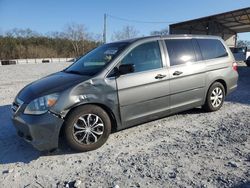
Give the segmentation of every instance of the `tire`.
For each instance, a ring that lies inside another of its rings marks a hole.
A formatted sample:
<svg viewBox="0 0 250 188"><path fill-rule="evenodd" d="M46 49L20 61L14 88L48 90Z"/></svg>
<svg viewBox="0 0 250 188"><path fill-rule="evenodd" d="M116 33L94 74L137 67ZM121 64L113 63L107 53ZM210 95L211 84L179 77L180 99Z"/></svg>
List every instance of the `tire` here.
<svg viewBox="0 0 250 188"><path fill-rule="evenodd" d="M222 106L224 102L225 96L225 90L224 86L220 83L218 82L214 82L210 87L207 93L206 100L205 105L204 103L203 109L206 111L211 112L219 110Z"/></svg>
<svg viewBox="0 0 250 188"><path fill-rule="evenodd" d="M71 148L77 151L82 152L94 150L100 147L105 143L109 136L111 132L111 121L108 114L101 107L94 105L85 105L76 108L69 114L65 121L64 132L65 130L65 137L68 144Z"/></svg>
<svg viewBox="0 0 250 188"><path fill-rule="evenodd" d="M250 66L250 58L249 56L245 62L248 67Z"/></svg>

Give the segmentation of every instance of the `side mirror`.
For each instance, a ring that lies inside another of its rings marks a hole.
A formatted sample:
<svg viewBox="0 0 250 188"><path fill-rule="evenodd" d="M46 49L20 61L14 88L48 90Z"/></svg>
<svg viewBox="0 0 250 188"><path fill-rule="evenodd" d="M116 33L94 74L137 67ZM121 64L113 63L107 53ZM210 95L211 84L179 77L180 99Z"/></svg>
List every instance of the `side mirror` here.
<svg viewBox="0 0 250 188"><path fill-rule="evenodd" d="M135 65L133 64L123 64L119 66L119 74L122 75L130 73L133 73L135 70Z"/></svg>

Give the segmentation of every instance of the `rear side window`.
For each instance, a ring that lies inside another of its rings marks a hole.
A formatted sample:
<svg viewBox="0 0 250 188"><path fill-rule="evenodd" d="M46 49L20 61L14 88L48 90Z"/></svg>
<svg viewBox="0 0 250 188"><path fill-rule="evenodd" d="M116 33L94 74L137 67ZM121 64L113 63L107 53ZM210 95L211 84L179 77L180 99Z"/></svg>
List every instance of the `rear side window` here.
<svg viewBox="0 0 250 188"><path fill-rule="evenodd" d="M170 60L170 65L172 66L177 65L184 64L188 62L192 62L196 61L196 58L194 48L191 39L171 39L169 40L165 40Z"/></svg>
<svg viewBox="0 0 250 188"><path fill-rule="evenodd" d="M228 54L223 44L219 40L215 39L197 39L197 41L200 47L202 56L204 60L212 59L217 58L224 57L228 56Z"/></svg>

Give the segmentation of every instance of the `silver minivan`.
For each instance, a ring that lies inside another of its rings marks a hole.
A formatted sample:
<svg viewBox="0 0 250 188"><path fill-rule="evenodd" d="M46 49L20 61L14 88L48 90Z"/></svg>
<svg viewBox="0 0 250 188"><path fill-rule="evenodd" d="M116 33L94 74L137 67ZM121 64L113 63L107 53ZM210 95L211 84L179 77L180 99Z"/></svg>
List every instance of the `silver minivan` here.
<svg viewBox="0 0 250 188"><path fill-rule="evenodd" d="M162 37L158 36L132 39L102 45L83 56L70 66L62 71L48 76L32 83L21 90L16 97L12 105L13 113L13 121L19 135L29 142L39 150L50 150L58 147L59 135L64 134L68 144L72 148L79 151L87 151L95 149L104 144L112 131L116 131L189 109L201 106L207 111L215 111L220 109L223 104L226 95L236 89L238 76L235 60L230 50L221 38L213 36L183 35L170 35Z"/></svg>

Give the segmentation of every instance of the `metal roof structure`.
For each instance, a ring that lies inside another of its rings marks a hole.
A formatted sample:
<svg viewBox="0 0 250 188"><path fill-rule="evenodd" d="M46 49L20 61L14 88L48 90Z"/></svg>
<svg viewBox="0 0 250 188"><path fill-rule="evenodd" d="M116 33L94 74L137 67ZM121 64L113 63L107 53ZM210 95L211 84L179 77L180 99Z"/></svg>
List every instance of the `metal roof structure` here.
<svg viewBox="0 0 250 188"><path fill-rule="evenodd" d="M226 41L230 39L231 41L233 40L235 44L236 42L236 37L237 33L250 32L250 7L240 9L223 13L218 14L200 18L192 20L182 22L170 25L170 34L196 34L215 35L220 36Z"/></svg>
<svg viewBox="0 0 250 188"><path fill-rule="evenodd" d="M182 22L170 25L170 30L179 29L184 29L189 31L196 30L204 32L204 31L209 32L209 26L211 23L216 25L220 28L214 28L218 30L224 30L222 29L229 31L229 33L235 33L250 32L250 7L246 8L223 13L209 16L192 20ZM203 28L198 27L201 23L203 26Z"/></svg>

